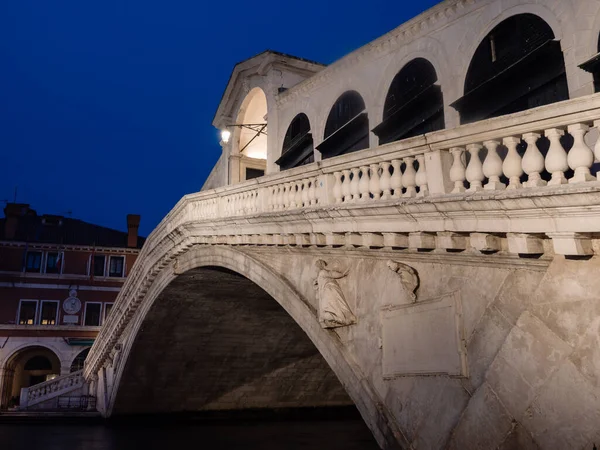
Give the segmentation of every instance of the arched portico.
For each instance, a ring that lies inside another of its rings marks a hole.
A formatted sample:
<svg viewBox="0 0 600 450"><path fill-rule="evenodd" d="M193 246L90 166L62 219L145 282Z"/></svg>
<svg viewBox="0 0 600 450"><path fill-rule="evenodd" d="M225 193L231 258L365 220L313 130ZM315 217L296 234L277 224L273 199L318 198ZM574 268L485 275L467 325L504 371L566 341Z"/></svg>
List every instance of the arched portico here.
<svg viewBox="0 0 600 450"><path fill-rule="evenodd" d="M105 381L101 376L98 382L102 388L106 385L106 407L104 412L107 416L119 411L113 408L119 405L119 388L126 378L128 359L135 353L136 338L145 325L146 318L152 316L152 311L156 302L160 302L161 294L167 290L171 283L177 283L177 277L204 268L217 268L234 273L255 285L257 290L262 291L279 304L303 331L327 364L333 371L358 409L380 445L393 449L402 438L376 392L344 349L335 332L326 330L321 327L315 317L314 307L305 299L282 277L276 274L264 264L244 253L225 246L213 247L195 247L177 257L177 269L175 274L169 266L158 274L133 319L123 343L122 351L113 373L109 370L105 372ZM308 355L317 361L319 355ZM324 368L315 363L320 371Z"/></svg>
<svg viewBox="0 0 600 450"><path fill-rule="evenodd" d="M27 345L19 348L12 352L0 366L0 409L5 409L17 405L21 389L43 382L61 374L61 361L56 351L44 345Z"/></svg>

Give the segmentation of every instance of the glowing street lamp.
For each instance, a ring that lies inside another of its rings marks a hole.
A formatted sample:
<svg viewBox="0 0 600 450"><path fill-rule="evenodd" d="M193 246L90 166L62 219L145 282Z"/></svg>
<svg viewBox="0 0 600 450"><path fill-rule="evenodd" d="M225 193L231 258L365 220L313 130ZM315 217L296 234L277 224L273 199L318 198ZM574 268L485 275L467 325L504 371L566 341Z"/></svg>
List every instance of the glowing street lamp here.
<svg viewBox="0 0 600 450"><path fill-rule="evenodd" d="M221 139L223 143L228 143L231 135L231 133L229 130L225 129L223 130L221 130Z"/></svg>

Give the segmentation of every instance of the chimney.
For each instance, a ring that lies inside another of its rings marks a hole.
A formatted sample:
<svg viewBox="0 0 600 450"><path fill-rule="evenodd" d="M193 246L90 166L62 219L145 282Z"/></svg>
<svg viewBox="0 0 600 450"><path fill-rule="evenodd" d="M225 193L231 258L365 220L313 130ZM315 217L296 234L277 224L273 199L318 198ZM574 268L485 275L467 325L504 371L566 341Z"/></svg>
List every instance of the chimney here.
<svg viewBox="0 0 600 450"><path fill-rule="evenodd" d="M127 242L127 246L131 248L136 248L138 240L138 230L140 222L141 216L133 214L127 214L127 225L128 233Z"/></svg>
<svg viewBox="0 0 600 450"><path fill-rule="evenodd" d="M35 211L29 209L29 204L17 203L7 203L4 209L5 219L4 235L4 239L8 240L12 240L16 238L19 222L19 218L27 215L31 211L35 216Z"/></svg>

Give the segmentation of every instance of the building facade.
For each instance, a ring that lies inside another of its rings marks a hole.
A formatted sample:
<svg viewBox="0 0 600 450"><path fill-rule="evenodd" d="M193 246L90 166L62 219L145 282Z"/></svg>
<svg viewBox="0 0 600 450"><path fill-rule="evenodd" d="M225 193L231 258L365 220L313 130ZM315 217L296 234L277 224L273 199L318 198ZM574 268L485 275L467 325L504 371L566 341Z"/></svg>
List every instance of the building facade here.
<svg viewBox="0 0 600 450"><path fill-rule="evenodd" d="M0 409L8 409L17 406L21 389L82 369L84 360L102 325L110 314L113 303L136 259L144 240L138 236L140 216L127 215L127 233L56 215L38 215L28 204L8 203L4 210L5 216L0 222Z"/></svg>

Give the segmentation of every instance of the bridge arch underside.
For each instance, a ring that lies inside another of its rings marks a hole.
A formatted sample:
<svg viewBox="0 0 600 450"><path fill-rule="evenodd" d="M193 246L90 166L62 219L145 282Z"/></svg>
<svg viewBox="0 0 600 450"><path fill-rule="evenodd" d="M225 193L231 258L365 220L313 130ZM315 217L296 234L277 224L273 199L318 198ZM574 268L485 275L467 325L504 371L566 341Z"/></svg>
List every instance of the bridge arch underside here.
<svg viewBox="0 0 600 450"><path fill-rule="evenodd" d="M126 414L256 409L348 406L354 404L336 376L307 335L287 312L266 292L247 278L223 268L205 267L190 270L174 279L154 301L141 326L133 344L120 381L112 413L116 415Z"/></svg>

